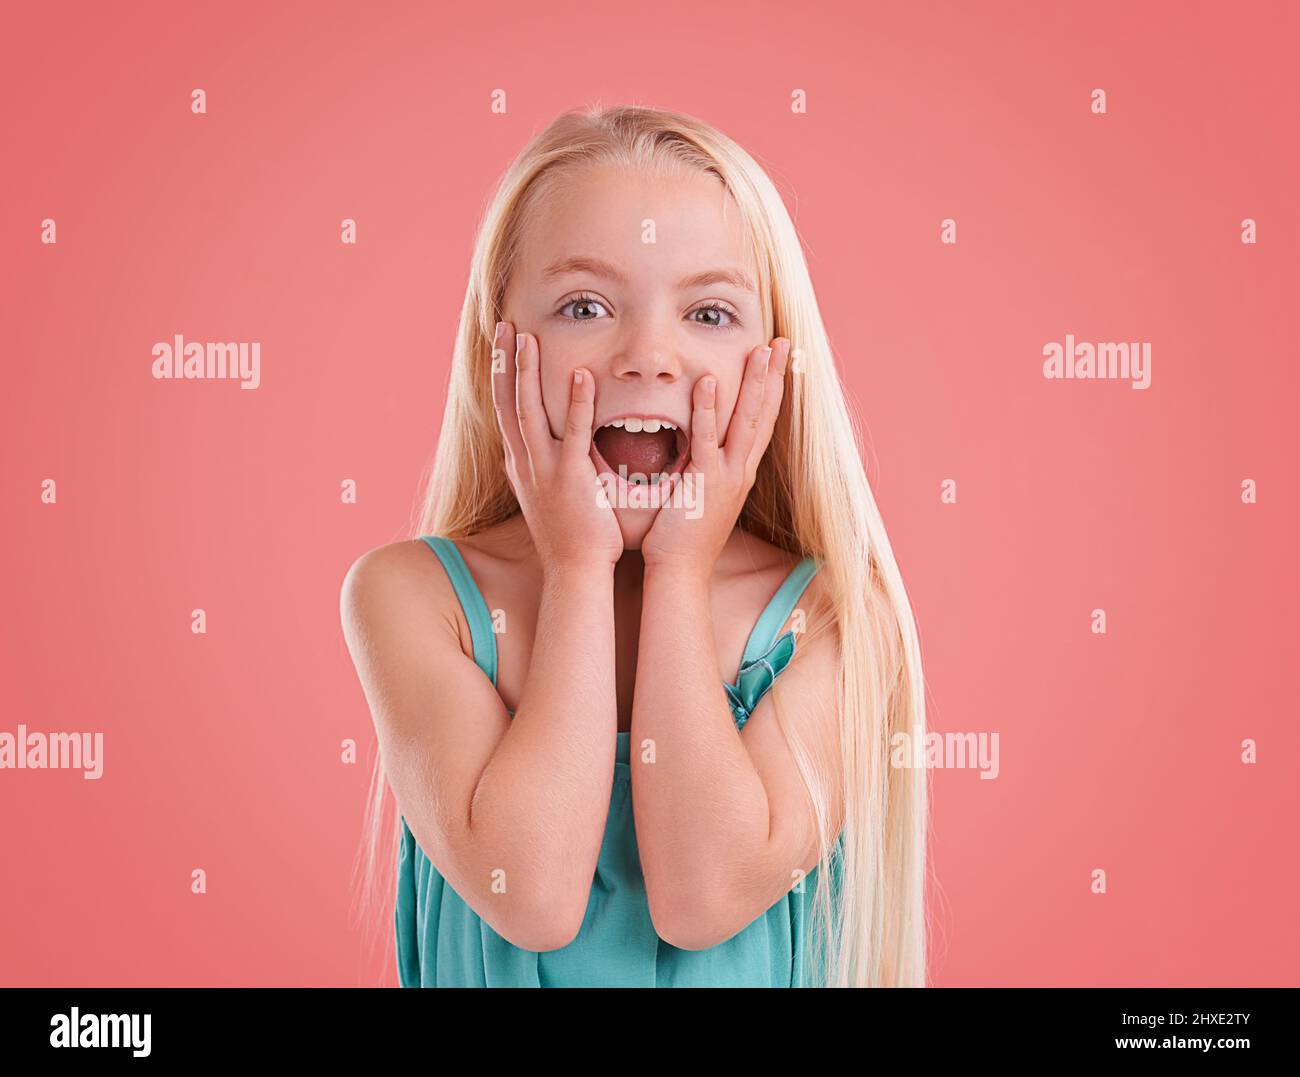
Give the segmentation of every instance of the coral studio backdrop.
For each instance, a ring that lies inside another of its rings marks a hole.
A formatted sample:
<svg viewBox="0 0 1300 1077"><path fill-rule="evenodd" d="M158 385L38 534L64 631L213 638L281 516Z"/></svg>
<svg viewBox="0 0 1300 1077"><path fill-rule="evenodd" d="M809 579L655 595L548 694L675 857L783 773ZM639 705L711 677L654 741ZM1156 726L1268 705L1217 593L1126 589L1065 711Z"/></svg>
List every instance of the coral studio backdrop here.
<svg viewBox="0 0 1300 1077"><path fill-rule="evenodd" d="M394 981L349 914L374 731L339 628L338 585L361 551L408 536L413 504L435 442L474 228L493 182L529 137L563 109L593 103L651 103L701 116L753 150L795 213L839 364L864 426L867 465L919 619L932 731L997 735L997 767L933 770L932 982L939 985L1281 985L1297 980L1297 863L1297 459L1297 7L1289 4L682 4L614 11L562 2L451 16L441 5L50 3L7 6L0 38L2 288L0 677L10 764L0 770L0 979L7 985L356 985ZM41 766L33 746L82 733L99 769Z"/></svg>

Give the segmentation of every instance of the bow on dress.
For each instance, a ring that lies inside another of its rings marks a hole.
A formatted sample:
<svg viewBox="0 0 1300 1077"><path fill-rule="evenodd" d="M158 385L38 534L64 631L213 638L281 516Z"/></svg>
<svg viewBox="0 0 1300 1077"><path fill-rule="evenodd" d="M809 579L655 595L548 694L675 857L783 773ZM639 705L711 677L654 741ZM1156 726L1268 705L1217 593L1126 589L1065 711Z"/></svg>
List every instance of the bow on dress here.
<svg viewBox="0 0 1300 1077"><path fill-rule="evenodd" d="M724 688L735 715L738 729L743 728L761 698L770 688L776 677L791 660L795 649L795 634L789 631L776 640L765 653L741 665L735 684L724 682Z"/></svg>

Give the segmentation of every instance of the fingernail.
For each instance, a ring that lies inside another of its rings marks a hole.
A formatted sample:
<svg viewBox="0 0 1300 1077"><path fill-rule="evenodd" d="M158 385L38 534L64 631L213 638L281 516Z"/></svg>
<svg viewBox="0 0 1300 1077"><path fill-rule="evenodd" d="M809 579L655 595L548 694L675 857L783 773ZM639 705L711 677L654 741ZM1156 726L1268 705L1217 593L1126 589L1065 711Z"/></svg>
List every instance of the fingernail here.
<svg viewBox="0 0 1300 1077"><path fill-rule="evenodd" d="M575 386L581 385L583 382L583 371L577 368L574 372L574 382Z"/></svg>
<svg viewBox="0 0 1300 1077"><path fill-rule="evenodd" d="M495 326L494 333L494 343L499 343L503 335L505 323L501 321L497 321Z"/></svg>
<svg viewBox="0 0 1300 1077"><path fill-rule="evenodd" d="M516 336L516 359L518 360L524 349L524 345L527 335L526 333L518 333Z"/></svg>
<svg viewBox="0 0 1300 1077"><path fill-rule="evenodd" d="M783 374L787 366L791 350L791 342L785 338L781 338L780 345L780 359L778 365L778 371Z"/></svg>
<svg viewBox="0 0 1300 1077"><path fill-rule="evenodd" d="M769 362L772 352L772 348L769 346L765 346L760 353L761 362L765 365Z"/></svg>

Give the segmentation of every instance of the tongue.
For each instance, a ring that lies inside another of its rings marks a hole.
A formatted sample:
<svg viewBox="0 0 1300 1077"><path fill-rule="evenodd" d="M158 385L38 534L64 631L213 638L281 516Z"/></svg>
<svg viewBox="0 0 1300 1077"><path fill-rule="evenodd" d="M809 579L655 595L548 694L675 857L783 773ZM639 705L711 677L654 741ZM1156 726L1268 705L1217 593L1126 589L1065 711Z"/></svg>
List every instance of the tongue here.
<svg viewBox="0 0 1300 1077"><path fill-rule="evenodd" d="M646 476L655 475L667 470L674 458L675 436L673 430L664 430L654 433L632 433L618 427L604 427L596 433L594 439L597 451L616 473L624 466L630 475L639 473Z"/></svg>

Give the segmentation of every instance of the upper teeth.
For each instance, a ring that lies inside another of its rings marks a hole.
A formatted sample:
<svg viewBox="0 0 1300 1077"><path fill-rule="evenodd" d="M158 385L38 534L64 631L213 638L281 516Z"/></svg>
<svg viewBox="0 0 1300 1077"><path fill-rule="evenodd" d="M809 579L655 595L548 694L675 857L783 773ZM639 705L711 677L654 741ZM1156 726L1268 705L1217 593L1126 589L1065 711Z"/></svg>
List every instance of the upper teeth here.
<svg viewBox="0 0 1300 1077"><path fill-rule="evenodd" d="M676 426L666 420L632 417L620 418L604 425L625 429L629 432L644 432L655 433L661 429L676 430Z"/></svg>

